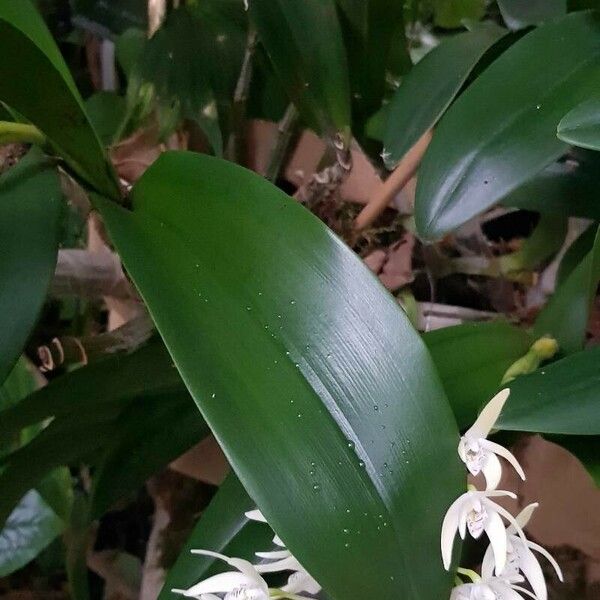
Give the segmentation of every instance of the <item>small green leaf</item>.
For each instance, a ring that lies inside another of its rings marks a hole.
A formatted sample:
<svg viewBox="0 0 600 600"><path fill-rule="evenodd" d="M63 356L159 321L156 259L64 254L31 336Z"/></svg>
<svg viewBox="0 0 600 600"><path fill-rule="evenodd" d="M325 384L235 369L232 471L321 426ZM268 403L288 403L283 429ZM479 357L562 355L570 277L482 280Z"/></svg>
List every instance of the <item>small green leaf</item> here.
<svg viewBox="0 0 600 600"><path fill-rule="evenodd" d="M245 516L245 512L255 509L256 505L246 492L239 480L234 474L230 474L224 482L191 533L175 564L169 572L158 600L172 600L176 596L171 592L172 588L186 589L206 577L221 571L227 566L210 557L190 554L190 549L205 549L255 562L254 551L269 550L272 544L273 533L269 527L263 524L251 521Z"/></svg>
<svg viewBox="0 0 600 600"><path fill-rule="evenodd" d="M550 335L558 341L560 351L564 353L571 353L582 349L585 339L591 307L600 278L600 232L596 231L593 246L576 268L571 272L557 289L537 318L534 327L535 336Z"/></svg>
<svg viewBox="0 0 600 600"><path fill-rule="evenodd" d="M12 56L11 60L0 61L0 101L5 103L31 122L43 132L56 148L58 152L79 175L99 191L116 200L120 195L115 175L95 132L86 115L83 103L72 77L51 35L30 0L0 2L0 51L3 56Z"/></svg>
<svg viewBox="0 0 600 600"><path fill-rule="evenodd" d="M387 109L387 125L384 135L384 160L388 168L393 168L424 133L436 123L453 100L484 53L507 32L496 26L490 25L459 34L444 41L425 56L403 79L400 86L393 96Z"/></svg>
<svg viewBox="0 0 600 600"><path fill-rule="evenodd" d="M50 161L35 151L23 159L0 178L0 238L2 242L2 251L0 255L0 280L2 284L0 291L0 384L6 378L17 360L34 326L44 301L49 283L54 272L59 238L59 229L62 206L62 197L57 173Z"/></svg>
<svg viewBox="0 0 600 600"><path fill-rule="evenodd" d="M588 100L578 105L564 116L559 123L557 129L557 134L558 138L570 144L584 148L595 150L600 150L600 98L596 97Z"/></svg>
<svg viewBox="0 0 600 600"><path fill-rule="evenodd" d="M102 200L96 200L114 243L146 302L196 402L242 482L284 542L333 597L351 600L372 596L432 599L448 595L451 578L432 557L439 556L439 522L450 503L465 486L464 471L456 458L457 428L429 355L402 310L357 257L312 214L262 178L238 166L205 155L173 152L163 154L134 186L132 212ZM429 475L441 463L446 467L433 478ZM365 555L372 557L369 570L363 569Z"/></svg>
<svg viewBox="0 0 600 600"><path fill-rule="evenodd" d="M502 15L508 27L512 29L519 29L533 25L539 25L545 22L564 16L567 12L567 0L498 0L498 4Z"/></svg>
<svg viewBox="0 0 600 600"><path fill-rule="evenodd" d="M600 346L591 349L575 353L558 361L542 367L530 375L522 375L510 383L511 394L496 424L498 429L556 434L585 435L600 435L600 404L597 399L600 388L600 372L598 368L600 357Z"/></svg>
<svg viewBox="0 0 600 600"><path fill-rule="evenodd" d="M64 528L64 523L45 502L37 491L31 489L22 499L18 505L11 513L0 533L0 577L4 577L28 564L61 533Z"/></svg>
<svg viewBox="0 0 600 600"><path fill-rule="evenodd" d="M556 124L569 108L596 92L600 83L600 20L595 12L580 12L543 26L525 35L493 62L464 92L442 118L419 170L415 214L417 229L424 238L436 239L493 205L533 177L567 150L567 145L556 138Z"/></svg>
<svg viewBox="0 0 600 600"><path fill-rule="evenodd" d="M311 127L320 134L331 135L348 128L351 121L349 76L345 49L334 0L252 0L249 4L249 13L261 40L290 98L296 105L302 116Z"/></svg>
<svg viewBox="0 0 600 600"><path fill-rule="evenodd" d="M533 341L532 337L524 330L513 326L503 320L486 323L469 323L441 329L424 334L423 339L432 356L460 428L466 428L473 422L482 406L496 391L504 374L511 364L527 353Z"/></svg>
<svg viewBox="0 0 600 600"><path fill-rule="evenodd" d="M115 136L125 116L126 110L126 102L123 97L111 92L102 91L94 94L86 100L85 105L87 113L97 132L100 139L105 146L109 146L116 141Z"/></svg>

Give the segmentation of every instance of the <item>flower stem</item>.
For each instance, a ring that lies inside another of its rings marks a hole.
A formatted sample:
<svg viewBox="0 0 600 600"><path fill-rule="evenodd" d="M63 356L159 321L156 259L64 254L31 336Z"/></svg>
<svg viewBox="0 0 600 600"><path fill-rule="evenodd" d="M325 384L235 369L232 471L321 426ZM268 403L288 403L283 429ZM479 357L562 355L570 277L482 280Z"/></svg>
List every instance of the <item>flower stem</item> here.
<svg viewBox="0 0 600 600"><path fill-rule="evenodd" d="M481 578L475 571L474 571L470 569L460 568L458 568L456 572L467 577L474 583L480 582Z"/></svg>
<svg viewBox="0 0 600 600"><path fill-rule="evenodd" d="M270 597L274 600L285 600L283 599L292 600L307 600L306 596L301 596L296 594L290 593L277 588L270 588L269 591Z"/></svg>
<svg viewBox="0 0 600 600"><path fill-rule="evenodd" d="M0 145L3 145L13 143L29 143L39 145L45 144L46 139L43 133L33 125L6 121L0 121Z"/></svg>
<svg viewBox="0 0 600 600"><path fill-rule="evenodd" d="M533 344L527 353L512 364L505 373L500 384L505 384L510 382L520 375L531 373L536 370L543 361L548 360L554 356L558 350L558 342L553 338L545 336L539 339Z"/></svg>

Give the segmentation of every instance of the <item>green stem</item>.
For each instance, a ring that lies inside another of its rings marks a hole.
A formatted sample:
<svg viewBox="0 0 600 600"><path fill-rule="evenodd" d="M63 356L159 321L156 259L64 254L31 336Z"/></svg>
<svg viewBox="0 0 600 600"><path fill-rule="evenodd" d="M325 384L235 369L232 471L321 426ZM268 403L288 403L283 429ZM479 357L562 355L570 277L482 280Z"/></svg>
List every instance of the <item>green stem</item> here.
<svg viewBox="0 0 600 600"><path fill-rule="evenodd" d="M278 178L282 168L283 163L288 153L291 142L294 136L299 117L299 113L294 105L290 104L287 108L283 117L279 123L276 142L271 154L265 176L270 181L274 183Z"/></svg>
<svg viewBox="0 0 600 600"><path fill-rule="evenodd" d="M277 588L269 588L270 597L274 600L285 600L283 599L292 600L307 600L306 596L301 596L296 594L290 593Z"/></svg>
<svg viewBox="0 0 600 600"><path fill-rule="evenodd" d="M6 121L0 121L0 145L3 145L13 143L29 143L39 145L45 145L46 139L43 133L33 125Z"/></svg>

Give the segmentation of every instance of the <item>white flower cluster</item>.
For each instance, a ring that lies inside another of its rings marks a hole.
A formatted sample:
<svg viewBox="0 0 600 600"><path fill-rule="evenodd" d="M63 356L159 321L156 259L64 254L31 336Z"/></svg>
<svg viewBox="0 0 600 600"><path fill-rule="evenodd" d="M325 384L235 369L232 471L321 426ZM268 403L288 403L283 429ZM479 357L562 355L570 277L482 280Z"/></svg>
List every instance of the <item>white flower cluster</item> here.
<svg viewBox="0 0 600 600"><path fill-rule="evenodd" d="M281 549L267 552L256 552L256 557L270 561L254 564L239 558L232 558L206 550L192 550L192 553L204 555L220 559L236 569L236 571L221 573L204 580L187 589L173 589L172 592L201 600L258 600L297 599L310 598L300 593L317 594L321 591L321 587L284 545L281 539L276 534L272 542ZM291 572L286 585L271 590L261 574L285 571ZM261 511L255 510L245 514L251 520L267 523Z"/></svg>
<svg viewBox="0 0 600 600"><path fill-rule="evenodd" d="M547 600L547 588L541 567L533 551L540 553L552 564L560 580L563 580L561 569L552 556L543 548L527 539L523 531L538 504L528 505L516 518L492 499L506 497L517 499L515 493L496 489L501 479L502 469L498 456L508 461L524 481L526 476L516 458L505 448L487 439L510 393L510 389L503 389L487 404L472 427L466 432L459 442L458 453L470 473L475 476L482 472L486 482L486 491L478 491L472 486L450 506L442 524L441 541L442 560L446 571L450 569L454 540L457 530L463 540L467 531L477 540L485 532L489 540L489 546L484 557L480 576L466 569L459 569L458 572L471 578L471 583L462 583L452 590L450 600L522 600L525 596L538 600ZM522 586L523 582L528 583L531 591ZM504 523L503 518L509 523L507 528Z"/></svg>

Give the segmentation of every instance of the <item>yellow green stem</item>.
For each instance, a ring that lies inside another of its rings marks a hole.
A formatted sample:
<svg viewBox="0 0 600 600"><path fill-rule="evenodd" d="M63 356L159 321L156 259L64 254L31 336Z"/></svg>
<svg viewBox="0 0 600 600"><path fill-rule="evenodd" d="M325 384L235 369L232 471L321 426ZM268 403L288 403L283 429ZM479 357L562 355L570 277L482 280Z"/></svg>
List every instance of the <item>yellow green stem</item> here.
<svg viewBox="0 0 600 600"><path fill-rule="evenodd" d="M0 121L0 145L3 145L13 143L29 143L39 145L45 144L46 139L43 133L33 125L6 121Z"/></svg>

